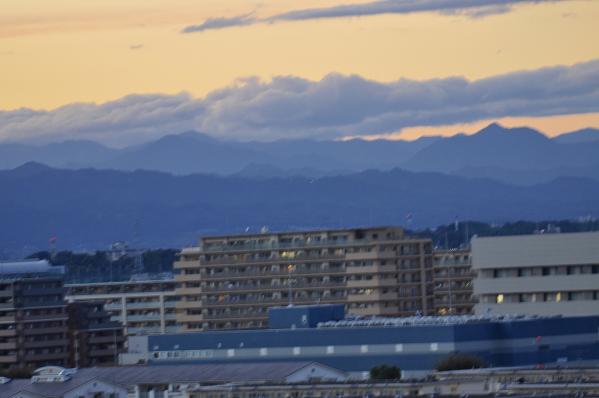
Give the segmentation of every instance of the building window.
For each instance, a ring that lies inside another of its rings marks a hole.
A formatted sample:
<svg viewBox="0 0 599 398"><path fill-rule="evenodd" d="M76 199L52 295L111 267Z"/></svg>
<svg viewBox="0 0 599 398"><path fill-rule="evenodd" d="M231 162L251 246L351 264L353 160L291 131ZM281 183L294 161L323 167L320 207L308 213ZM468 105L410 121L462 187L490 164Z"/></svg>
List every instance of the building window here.
<svg viewBox="0 0 599 398"><path fill-rule="evenodd" d="M498 294L496 297L496 303L500 304L504 302L504 295L502 294Z"/></svg>

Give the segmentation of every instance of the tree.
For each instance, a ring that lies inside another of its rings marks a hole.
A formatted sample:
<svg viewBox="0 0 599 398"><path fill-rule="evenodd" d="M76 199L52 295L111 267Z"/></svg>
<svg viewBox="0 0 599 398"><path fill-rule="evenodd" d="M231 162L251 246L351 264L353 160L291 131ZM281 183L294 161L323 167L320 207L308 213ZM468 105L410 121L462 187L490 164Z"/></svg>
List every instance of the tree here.
<svg viewBox="0 0 599 398"><path fill-rule="evenodd" d="M487 367L483 359L477 356L464 354L452 354L442 359L437 363L436 368L437 371L447 371L454 370L473 369L482 368Z"/></svg>
<svg viewBox="0 0 599 398"><path fill-rule="evenodd" d="M374 380L396 380L401 378L401 370L399 367L392 365L387 365L383 364L378 366L373 367L370 371L370 378Z"/></svg>
<svg viewBox="0 0 599 398"><path fill-rule="evenodd" d="M30 378L32 375L34 370L33 368L25 367L20 367L22 368L17 368L5 370L0 371L0 377L7 377L11 379L19 379Z"/></svg>

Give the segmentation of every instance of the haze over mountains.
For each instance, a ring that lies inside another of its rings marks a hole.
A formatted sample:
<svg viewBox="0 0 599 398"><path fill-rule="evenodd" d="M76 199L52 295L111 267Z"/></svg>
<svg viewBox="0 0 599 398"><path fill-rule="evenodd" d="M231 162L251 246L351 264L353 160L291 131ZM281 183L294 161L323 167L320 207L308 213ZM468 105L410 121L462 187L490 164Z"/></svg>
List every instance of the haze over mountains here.
<svg viewBox="0 0 599 398"><path fill-rule="evenodd" d="M147 247L179 247L193 243L200 234L243 232L247 226L256 231L265 224L274 230L375 225L406 225L410 213L411 227L420 228L453 222L454 218L488 221L559 219L599 215L599 181L580 178L560 178L549 183L526 187L505 184L486 179L470 179L438 173L417 173L396 169L389 171L367 171L354 174L313 179L301 177L289 178L255 179L209 175L174 176L166 173L145 171L129 172L87 169L75 170L58 170L36 163L29 163L16 169L0 172L0 185L4 189L0 199L0 218L4 224L0 231L0 241L5 252L22 250L26 253L46 248L49 236L58 236L62 247L81 249L104 248L113 241L125 240Z"/></svg>
<svg viewBox="0 0 599 398"><path fill-rule="evenodd" d="M585 177L599 179L599 130L591 128L561 135L552 139L535 130L527 128L503 128L495 123L473 135L457 135L449 138L424 137L414 141L362 140L339 141L285 140L270 142L252 142L222 141L201 133L191 132L166 136L146 144L120 149L108 148L90 141L70 141L39 146L11 143L0 144L0 169L9 169L33 161L55 167L72 169L88 167L118 170L151 170L183 175L198 173L241 176L251 178L303 176L312 178L358 172L370 169L387 170L397 167L413 171L433 171L468 177L485 177L509 183L529 185L548 181L561 176Z"/></svg>
<svg viewBox="0 0 599 398"><path fill-rule="evenodd" d="M448 138L431 137L413 141L279 141L268 143L225 142L193 132L169 136L140 146L121 149L107 148L92 142L73 141L37 147L15 144L0 144L0 179L0 221L0 258L15 257L48 248L48 237L58 236L61 247L77 250L104 248L112 242L122 239L143 247L179 247L194 243L199 235L254 231L265 225L274 230L397 224L415 228L432 227L459 219L501 223L515 220L568 219L599 216L599 130L588 129L552 139L528 128L509 129L493 124L472 136L460 135Z"/></svg>

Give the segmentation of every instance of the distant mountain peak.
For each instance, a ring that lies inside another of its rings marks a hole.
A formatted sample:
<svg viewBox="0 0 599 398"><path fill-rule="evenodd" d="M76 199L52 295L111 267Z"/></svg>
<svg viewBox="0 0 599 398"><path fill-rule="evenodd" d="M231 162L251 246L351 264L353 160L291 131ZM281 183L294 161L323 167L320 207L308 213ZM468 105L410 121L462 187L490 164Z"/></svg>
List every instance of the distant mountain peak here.
<svg viewBox="0 0 599 398"><path fill-rule="evenodd" d="M561 143L571 144L586 143L599 141L599 129L593 128L586 128L578 130L561 134L555 137L554 136L554 141Z"/></svg>
<svg viewBox="0 0 599 398"><path fill-rule="evenodd" d="M20 176L34 175L48 171L54 169L42 163L34 161L29 161L13 169L14 173Z"/></svg>

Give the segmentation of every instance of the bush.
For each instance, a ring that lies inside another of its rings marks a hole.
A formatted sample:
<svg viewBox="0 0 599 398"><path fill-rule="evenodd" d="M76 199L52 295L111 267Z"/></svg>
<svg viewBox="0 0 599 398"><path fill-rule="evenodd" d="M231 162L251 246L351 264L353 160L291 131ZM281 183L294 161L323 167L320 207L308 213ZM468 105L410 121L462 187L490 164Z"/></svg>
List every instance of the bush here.
<svg viewBox="0 0 599 398"><path fill-rule="evenodd" d="M401 378L401 370L399 367L391 365L382 365L374 367L370 370L370 378L374 380L396 380Z"/></svg>
<svg viewBox="0 0 599 398"><path fill-rule="evenodd" d="M486 365L482 358L476 356L463 354L454 354L442 359L437 363L436 368L437 371L443 371L458 370L471 369L482 368L486 367Z"/></svg>
<svg viewBox="0 0 599 398"><path fill-rule="evenodd" d="M7 377L13 379L20 379L29 378L32 376L34 369L30 368L17 368L13 369L5 370L0 371L0 376L3 377Z"/></svg>

